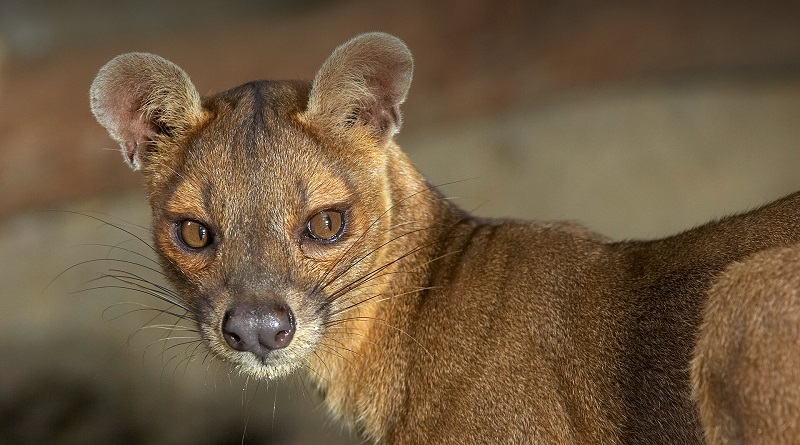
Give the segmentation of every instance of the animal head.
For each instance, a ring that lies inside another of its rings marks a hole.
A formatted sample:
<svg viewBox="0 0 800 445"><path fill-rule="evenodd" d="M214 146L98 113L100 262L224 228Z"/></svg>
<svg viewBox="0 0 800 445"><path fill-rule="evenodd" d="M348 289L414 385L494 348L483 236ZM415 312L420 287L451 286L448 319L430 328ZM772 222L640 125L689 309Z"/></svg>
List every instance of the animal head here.
<svg viewBox="0 0 800 445"><path fill-rule="evenodd" d="M363 34L338 47L322 66L312 82L258 80L203 99L184 71L173 63L153 54L131 53L118 56L101 68L90 89L91 111L120 146L125 162L144 176L153 215L153 241L165 271L181 296L181 305L192 315L211 350L254 377L277 377L306 364L323 349L347 310L368 310L354 303L370 297L364 282L378 278L391 249L379 248L391 242L393 223L388 211L393 204L386 172L395 133L401 128L400 104L405 100L412 76L412 56L403 42L384 33Z"/></svg>

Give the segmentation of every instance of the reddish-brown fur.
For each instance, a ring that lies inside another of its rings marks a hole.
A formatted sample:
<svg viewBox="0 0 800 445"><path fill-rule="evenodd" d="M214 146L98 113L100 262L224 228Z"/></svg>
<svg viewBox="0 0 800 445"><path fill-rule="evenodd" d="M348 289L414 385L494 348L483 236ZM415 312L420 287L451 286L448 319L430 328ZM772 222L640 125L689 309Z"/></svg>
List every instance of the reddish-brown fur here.
<svg viewBox="0 0 800 445"><path fill-rule="evenodd" d="M800 242L800 195L795 194L743 215L729 217L667 239L645 242L612 242L575 224L480 219L470 216L443 199L414 168L392 137L401 125L399 109L410 84L413 62L405 44L389 35L372 33L360 36L336 49L312 82L253 82L196 102L189 78L171 63L150 54L124 54L103 67L92 87L92 111L122 146L126 161L143 171L153 212L153 235L163 265L211 350L252 376L270 378L305 367L333 414L373 443L396 444L535 443L701 444L704 435L691 388L689 367L709 288L728 265L761 250ZM295 314L296 332L290 345L262 357L230 348L220 333L229 306L241 303L287 305ZM334 243L321 244L303 235L307 220L323 209L340 209L347 218L346 233ZM205 249L191 250L181 244L175 228L187 219L207 225L215 241Z"/></svg>
<svg viewBox="0 0 800 445"><path fill-rule="evenodd" d="M696 347L692 371L693 381L708 444L741 444L748 443L795 444L800 440L800 245L790 247L765 250L728 267L709 293L704 319Z"/></svg>

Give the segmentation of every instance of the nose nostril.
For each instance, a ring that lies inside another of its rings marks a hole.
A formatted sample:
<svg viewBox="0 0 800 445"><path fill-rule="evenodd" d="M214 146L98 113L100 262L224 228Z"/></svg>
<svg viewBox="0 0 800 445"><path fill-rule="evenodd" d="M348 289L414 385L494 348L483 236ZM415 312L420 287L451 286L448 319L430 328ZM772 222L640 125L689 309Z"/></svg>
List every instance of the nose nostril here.
<svg viewBox="0 0 800 445"><path fill-rule="evenodd" d="M283 330L278 332L275 336L275 345L281 348L288 346L292 339L294 333L294 329L289 330Z"/></svg>
<svg viewBox="0 0 800 445"><path fill-rule="evenodd" d="M271 350L275 350L285 348L291 343L295 330L295 324L293 314L289 308L282 305L277 305L270 311L265 319L266 322L259 334L259 342L265 347Z"/></svg>
<svg viewBox="0 0 800 445"><path fill-rule="evenodd" d="M238 328L235 323L229 323L229 317L226 317L226 321L223 325L222 333L223 337L231 348L235 350L242 351L246 351L247 347L242 340L242 338L236 333L232 331Z"/></svg>
<svg viewBox="0 0 800 445"><path fill-rule="evenodd" d="M265 356L271 351L287 347L292 341L295 331L295 320L291 309L283 305L274 303L254 305L240 304L234 305L226 312L221 328L223 336L230 347L235 350L251 352L259 356Z"/></svg>

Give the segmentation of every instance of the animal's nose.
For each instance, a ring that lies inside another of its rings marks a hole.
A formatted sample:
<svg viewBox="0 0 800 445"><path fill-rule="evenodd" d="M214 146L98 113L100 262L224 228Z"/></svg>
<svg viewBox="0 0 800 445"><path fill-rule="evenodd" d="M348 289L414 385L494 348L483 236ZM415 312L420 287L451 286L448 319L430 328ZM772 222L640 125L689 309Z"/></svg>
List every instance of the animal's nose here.
<svg viewBox="0 0 800 445"><path fill-rule="evenodd" d="M225 315L222 325L223 336L232 349L239 351L249 351L261 357L265 356L271 351L287 347L291 343L295 330L295 321L294 316L290 308L282 304L276 303L252 304L238 303L229 308Z"/></svg>

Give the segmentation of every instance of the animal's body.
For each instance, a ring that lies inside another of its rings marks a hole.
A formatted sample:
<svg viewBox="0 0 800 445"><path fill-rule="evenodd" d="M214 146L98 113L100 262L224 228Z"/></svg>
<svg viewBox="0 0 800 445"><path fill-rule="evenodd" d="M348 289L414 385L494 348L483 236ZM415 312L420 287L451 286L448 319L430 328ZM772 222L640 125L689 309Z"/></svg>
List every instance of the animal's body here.
<svg viewBox="0 0 800 445"><path fill-rule="evenodd" d="M212 351L252 376L269 379L304 367L333 414L375 444L537 443L702 444L704 431L690 380L690 367L709 288L728 265L763 249L794 244L800 239L800 195L795 194L745 214L728 217L663 240L613 242L578 225L474 218L454 206L427 183L394 141L414 65L407 47L394 37L376 33L362 35L339 47L310 82L256 81L202 100L184 72L172 63L150 54L127 54L114 59L99 72L91 91L93 113L121 145L127 163L143 172L153 212L153 237L165 270Z"/></svg>

